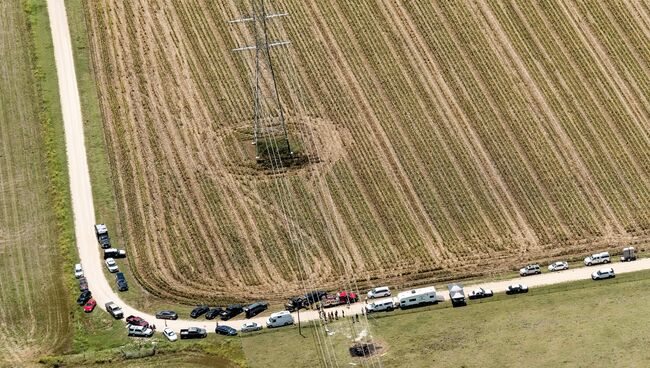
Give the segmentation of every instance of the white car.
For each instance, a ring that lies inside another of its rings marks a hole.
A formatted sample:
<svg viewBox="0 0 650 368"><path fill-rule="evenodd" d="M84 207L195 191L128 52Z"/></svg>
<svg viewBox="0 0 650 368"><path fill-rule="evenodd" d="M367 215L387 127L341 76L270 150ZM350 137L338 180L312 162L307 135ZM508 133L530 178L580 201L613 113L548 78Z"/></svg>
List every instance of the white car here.
<svg viewBox="0 0 650 368"><path fill-rule="evenodd" d="M541 269L539 265L537 264L530 264L519 270L520 277L538 274L541 274Z"/></svg>
<svg viewBox="0 0 650 368"><path fill-rule="evenodd" d="M249 332L258 331L262 329L262 327L260 324L253 322L247 322L243 324L240 330L242 333Z"/></svg>
<svg viewBox="0 0 650 368"><path fill-rule="evenodd" d="M166 327L163 331L164 336L171 342L173 342L177 340L178 338L174 331L170 328Z"/></svg>
<svg viewBox="0 0 650 368"><path fill-rule="evenodd" d="M553 263L548 266L548 270L552 272L557 271L569 269L569 267L568 262L564 261L558 261Z"/></svg>
<svg viewBox="0 0 650 368"><path fill-rule="evenodd" d="M593 273L592 274L592 279L595 280L599 280L603 279L614 278L615 277L615 273L613 269L614 268L607 268L605 269L601 269Z"/></svg>
<svg viewBox="0 0 650 368"><path fill-rule="evenodd" d="M395 305L393 300L384 300L386 301L382 301L374 302L365 306L366 312L368 313L372 313L384 311L392 311L395 309Z"/></svg>
<svg viewBox="0 0 650 368"><path fill-rule="evenodd" d="M116 261L112 258L107 258L105 261L105 263L109 271L109 272L114 273L119 271L118 265L117 265Z"/></svg>
<svg viewBox="0 0 650 368"><path fill-rule="evenodd" d="M84 276L84 274L83 270L82 265L78 263L79 264L75 264L74 269L74 273L76 278L80 278L80 277Z"/></svg>
<svg viewBox="0 0 650 368"><path fill-rule="evenodd" d="M391 296L391 292L389 288L384 286L385 287L380 287L374 288L367 293L367 297L370 299Z"/></svg>

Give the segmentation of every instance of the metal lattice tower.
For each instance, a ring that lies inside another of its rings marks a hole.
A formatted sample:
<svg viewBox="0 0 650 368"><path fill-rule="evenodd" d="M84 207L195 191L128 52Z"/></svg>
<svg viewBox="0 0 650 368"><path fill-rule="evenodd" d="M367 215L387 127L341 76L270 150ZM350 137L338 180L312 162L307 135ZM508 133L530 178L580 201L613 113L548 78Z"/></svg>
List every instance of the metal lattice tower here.
<svg viewBox="0 0 650 368"><path fill-rule="evenodd" d="M239 23L253 23L254 45L240 47L233 49L234 52L249 51L254 51L255 55L254 65L253 122L253 143L256 147L256 158L260 159L260 147L259 143L261 135L266 133L268 139L276 139L275 134L280 135L286 144L288 152L293 155L289 141L285 120L284 112L278 91L271 55L271 49L278 46L290 45L290 41L283 40L269 41L267 22L275 18L288 16L288 13L278 13L266 14L264 0L251 0L252 10L252 15L228 21L232 24Z"/></svg>

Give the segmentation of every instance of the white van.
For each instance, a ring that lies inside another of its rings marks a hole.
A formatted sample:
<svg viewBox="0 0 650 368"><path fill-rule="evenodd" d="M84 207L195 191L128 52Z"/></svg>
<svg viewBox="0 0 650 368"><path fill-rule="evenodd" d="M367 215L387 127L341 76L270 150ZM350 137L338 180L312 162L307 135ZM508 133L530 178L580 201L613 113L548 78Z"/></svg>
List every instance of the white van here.
<svg viewBox="0 0 650 368"><path fill-rule="evenodd" d="M391 292L389 288L384 286L385 287L378 287L374 288L367 293L367 297L370 299L382 297L386 297L391 295Z"/></svg>
<svg viewBox="0 0 650 368"><path fill-rule="evenodd" d="M594 254L590 256L589 256L584 259L584 263L586 266L590 266L596 264L604 264L609 263L611 262L610 258L610 254L607 252L603 252L601 253Z"/></svg>
<svg viewBox="0 0 650 368"><path fill-rule="evenodd" d="M367 313L371 313L385 311L390 311L394 310L395 306L395 304L393 300L386 300L382 301L374 302L365 306L365 307Z"/></svg>
<svg viewBox="0 0 650 368"><path fill-rule="evenodd" d="M271 314L266 323L267 327L270 328L286 326L294 324L294 320L293 317L289 311L283 311Z"/></svg>

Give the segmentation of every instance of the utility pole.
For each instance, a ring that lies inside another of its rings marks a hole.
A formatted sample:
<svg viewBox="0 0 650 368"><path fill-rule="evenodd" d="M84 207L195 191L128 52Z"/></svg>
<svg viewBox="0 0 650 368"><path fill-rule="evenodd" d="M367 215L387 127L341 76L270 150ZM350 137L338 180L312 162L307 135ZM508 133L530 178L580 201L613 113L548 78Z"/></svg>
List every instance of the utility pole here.
<svg viewBox="0 0 650 368"><path fill-rule="evenodd" d="M256 159L260 159L260 149L259 144L263 121L263 112L264 106L270 107L275 104L277 116L284 140L290 154L293 155L289 141L283 109L278 91L271 55L271 48L280 46L289 45L291 41L279 40L270 42L268 32L267 21L276 18L288 16L288 13L277 13L267 14L264 2L264 0L251 0L252 10L252 15L228 21L231 24L248 23L253 22L255 45L243 46L233 49L234 52L251 51L255 51L253 106L253 140L252 144L256 146ZM274 98L264 100L263 87L262 82L267 79L267 87ZM267 130L273 134L271 127Z"/></svg>

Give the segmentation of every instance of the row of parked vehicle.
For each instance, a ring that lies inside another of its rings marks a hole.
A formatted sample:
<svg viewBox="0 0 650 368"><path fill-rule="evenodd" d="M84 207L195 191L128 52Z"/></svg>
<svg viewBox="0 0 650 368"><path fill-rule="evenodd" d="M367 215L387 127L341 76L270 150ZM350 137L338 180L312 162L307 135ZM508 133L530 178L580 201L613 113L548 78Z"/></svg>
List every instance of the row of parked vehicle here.
<svg viewBox="0 0 650 368"><path fill-rule="evenodd" d="M586 266L611 263L611 257L609 252L599 252L601 253L596 253L589 256L585 257L583 261ZM519 274L523 277L542 273L541 268L539 264L529 264L519 270ZM620 259L622 263L636 260L637 258L634 247L627 247L623 249ZM558 261L548 265L548 270L552 272L569 269L569 265L567 261Z"/></svg>

